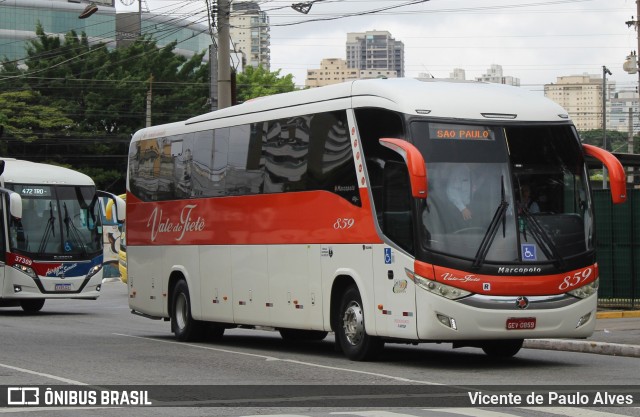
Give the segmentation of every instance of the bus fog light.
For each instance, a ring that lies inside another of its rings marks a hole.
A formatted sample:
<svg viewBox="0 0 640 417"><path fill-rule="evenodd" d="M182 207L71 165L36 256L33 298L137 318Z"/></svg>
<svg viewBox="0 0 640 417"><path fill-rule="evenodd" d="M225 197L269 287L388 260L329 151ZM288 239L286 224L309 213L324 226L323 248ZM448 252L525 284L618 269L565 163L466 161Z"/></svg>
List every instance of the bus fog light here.
<svg viewBox="0 0 640 417"><path fill-rule="evenodd" d="M591 312L590 312L580 317L580 318L577 323L576 328L578 328L588 322L591 316Z"/></svg>
<svg viewBox="0 0 640 417"><path fill-rule="evenodd" d="M457 330L457 326L456 321L455 319L439 313L436 313L437 318L439 322L446 326L455 330Z"/></svg>
<svg viewBox="0 0 640 417"><path fill-rule="evenodd" d="M101 289L101 285L97 285L96 287L96 291L98 291L98 293Z"/></svg>
<svg viewBox="0 0 640 417"><path fill-rule="evenodd" d="M21 286L17 285L14 285L14 293L20 293L22 290Z"/></svg>

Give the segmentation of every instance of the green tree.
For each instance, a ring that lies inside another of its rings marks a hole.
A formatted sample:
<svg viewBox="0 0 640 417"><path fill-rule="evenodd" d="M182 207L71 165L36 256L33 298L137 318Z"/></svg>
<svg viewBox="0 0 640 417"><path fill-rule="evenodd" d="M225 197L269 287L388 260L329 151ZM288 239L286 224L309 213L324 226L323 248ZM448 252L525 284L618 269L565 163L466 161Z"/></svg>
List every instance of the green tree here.
<svg viewBox="0 0 640 417"><path fill-rule="evenodd" d="M610 130L607 130L607 148L609 151L622 152L627 152L628 134L629 133ZM583 142L584 143L600 147L603 147L603 139L604 137L602 129L584 131L580 132L580 137Z"/></svg>
<svg viewBox="0 0 640 417"><path fill-rule="evenodd" d="M238 102L243 102L250 99L264 96L293 91L296 89L293 80L293 74L288 74L284 76L280 76L280 70L271 72L260 66L256 68L247 65L242 73L238 74L236 79L237 91L237 96Z"/></svg>
<svg viewBox="0 0 640 417"><path fill-rule="evenodd" d="M26 91L8 92L0 93L0 121L4 128L3 139L15 139L24 142L32 142L38 139L68 135L69 128L74 122L63 114L62 110L52 105L45 105L39 93L27 90Z"/></svg>

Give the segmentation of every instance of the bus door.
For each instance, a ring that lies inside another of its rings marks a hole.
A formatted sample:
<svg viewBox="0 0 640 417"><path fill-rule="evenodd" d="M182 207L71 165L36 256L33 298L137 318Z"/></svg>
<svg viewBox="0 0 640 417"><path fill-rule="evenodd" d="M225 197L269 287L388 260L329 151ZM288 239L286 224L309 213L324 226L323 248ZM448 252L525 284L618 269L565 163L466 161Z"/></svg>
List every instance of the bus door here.
<svg viewBox="0 0 640 417"><path fill-rule="evenodd" d="M381 211L378 216L379 225L385 237L385 245L376 245L373 255L376 307L376 322L379 333L392 337L416 339L417 335L416 330L415 287L406 272L414 269L412 253L414 253L414 217L412 213L412 199L406 164L402 162L386 161L383 171L383 184L382 198L375 210Z"/></svg>

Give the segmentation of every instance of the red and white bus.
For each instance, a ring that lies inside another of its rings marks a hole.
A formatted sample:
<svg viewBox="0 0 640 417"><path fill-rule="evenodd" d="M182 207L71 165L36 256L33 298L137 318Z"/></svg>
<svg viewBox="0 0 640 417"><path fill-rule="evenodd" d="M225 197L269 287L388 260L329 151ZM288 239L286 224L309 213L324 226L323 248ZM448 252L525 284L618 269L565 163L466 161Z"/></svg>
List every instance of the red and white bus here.
<svg viewBox="0 0 640 417"><path fill-rule="evenodd" d="M451 342L455 346L481 347L489 355L512 356L518 352L524 338L583 338L592 334L595 322L598 280L594 234L594 213L584 155L600 158L610 171L612 199L617 203L625 200L624 171L616 158L601 149L582 144L565 110L548 100L518 88L492 84L398 79L363 80L267 97L178 122L144 129L134 134L129 153L127 203L129 303L133 313L171 321L172 330L180 340L222 336L225 329L237 326L267 326L279 330L284 338L322 339L333 330L339 348L352 360L372 359L387 342ZM536 202L534 206L522 200L527 186Z"/></svg>
<svg viewBox="0 0 640 417"><path fill-rule="evenodd" d="M46 299L97 299L100 294L103 274L102 209L100 201L102 197L116 201L116 219L125 216L125 202L111 194L96 190L93 180L82 173L63 167L7 158L1 158L0 163L0 193L2 200L0 207L2 214L0 224L0 251L2 258L0 265L0 307L21 306L24 311L32 313L41 310Z"/></svg>

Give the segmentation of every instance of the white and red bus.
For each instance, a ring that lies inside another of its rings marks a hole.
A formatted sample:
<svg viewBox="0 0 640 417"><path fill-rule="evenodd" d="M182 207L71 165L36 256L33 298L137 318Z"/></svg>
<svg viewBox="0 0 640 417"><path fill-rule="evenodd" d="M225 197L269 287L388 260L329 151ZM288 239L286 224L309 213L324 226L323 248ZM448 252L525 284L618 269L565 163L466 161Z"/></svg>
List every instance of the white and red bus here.
<svg viewBox="0 0 640 417"><path fill-rule="evenodd" d="M91 178L81 173L63 167L7 158L0 158L0 194L2 198L0 209L4 215L0 216L0 307L21 306L24 311L32 313L41 310L46 299L97 299L101 290L103 258L102 226L103 214L99 197L117 200L112 194L97 191ZM125 203L120 199L116 205L116 218L123 218L125 214Z"/></svg>
<svg viewBox="0 0 640 417"><path fill-rule="evenodd" d="M516 355L524 338L583 338L592 334L595 322L598 280L594 234L594 213L584 155L599 158L609 169L613 202L625 201L624 172L619 162L607 152L580 143L579 137L565 110L550 101L517 88L493 84L395 79L365 80L271 96L171 124L143 129L134 135L129 152L127 203L129 304L133 313L171 321L172 330L180 340L222 336L225 329L237 326L267 326L279 330L284 338L322 339L333 330L339 348L352 360L372 359L386 342L451 342L455 346L478 346L492 356ZM530 189L536 206L522 201L525 187Z"/></svg>

